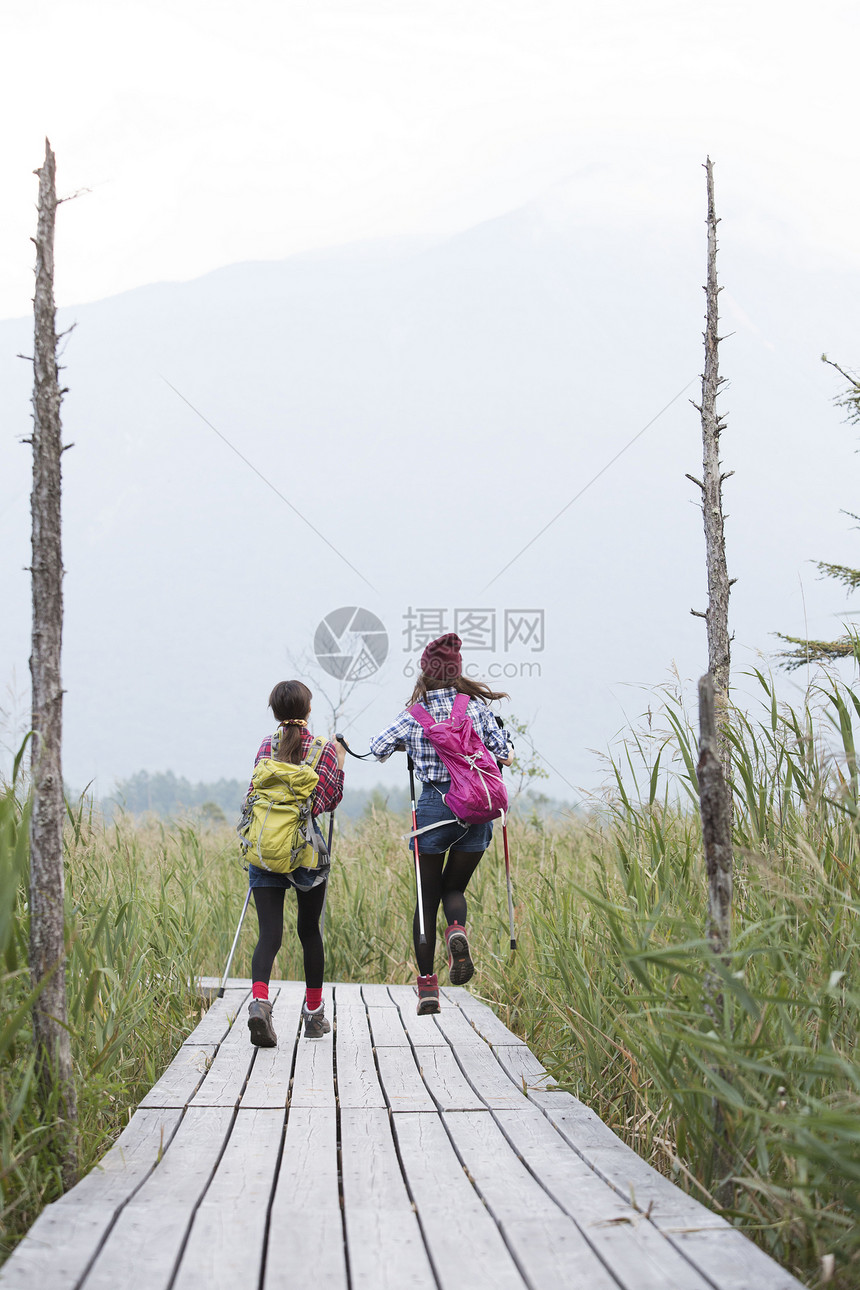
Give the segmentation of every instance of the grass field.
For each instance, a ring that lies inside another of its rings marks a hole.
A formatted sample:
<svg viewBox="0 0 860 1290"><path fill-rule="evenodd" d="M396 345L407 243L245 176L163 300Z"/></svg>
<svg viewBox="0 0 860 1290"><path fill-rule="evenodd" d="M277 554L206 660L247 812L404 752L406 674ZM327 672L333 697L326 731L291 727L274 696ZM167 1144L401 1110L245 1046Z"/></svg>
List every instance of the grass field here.
<svg viewBox="0 0 860 1290"><path fill-rule="evenodd" d="M779 710L762 679L762 708L754 719L737 713L734 729L736 869L733 953L727 966L713 960L703 939L707 902L695 798L694 742L679 704L666 701L663 732L633 735L619 753L613 789L595 811L552 823L518 816L511 825L519 948L510 956L500 838L482 863L470 892L470 928L478 971L472 985L524 1037L554 1075L678 1185L725 1212L802 1280L822 1285L833 1257L832 1286L860 1287L860 1068L855 1057L858 1028L858 774L853 739L860 703L851 692L829 684L818 694L815 713ZM120 820L107 827L80 805L71 808L67 833L70 1012L80 1100L80 1157L84 1169L98 1158L201 1014L191 983L197 974L219 974L240 912L245 883L229 829ZM55 1109L38 1096L31 1057L26 972L26 850L20 804L11 788L0 803L0 940L3 1027L0 1036L0 1245L6 1254L46 1203L60 1194L59 1167L50 1146ZM376 807L339 835L326 924L327 977L334 980L401 981L411 978L412 872L403 842L404 820ZM275 974L301 976L297 939L288 936ZM232 974L248 974L254 933L250 915Z"/></svg>

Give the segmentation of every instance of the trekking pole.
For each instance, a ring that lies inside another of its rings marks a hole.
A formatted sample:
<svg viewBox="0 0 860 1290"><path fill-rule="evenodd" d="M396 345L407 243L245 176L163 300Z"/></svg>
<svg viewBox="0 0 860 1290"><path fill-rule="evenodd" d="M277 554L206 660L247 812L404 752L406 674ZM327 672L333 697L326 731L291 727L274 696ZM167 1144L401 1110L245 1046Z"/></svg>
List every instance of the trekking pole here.
<svg viewBox="0 0 860 1290"><path fill-rule="evenodd" d="M225 985L241 931L246 915L251 894L251 889L249 885L241 916L224 971L217 997L223 999L225 991Z"/></svg>
<svg viewBox="0 0 860 1290"><path fill-rule="evenodd" d="M413 833L418 914L419 918L419 945L426 945L426 941L421 880L417 832L417 821L415 797L414 768L411 754L407 753L407 759L410 781L411 809Z"/></svg>
<svg viewBox="0 0 860 1290"><path fill-rule="evenodd" d="M503 836L506 876L510 942L510 951L515 951L517 947L515 932L511 874L507 827L507 813L503 817Z"/></svg>
<svg viewBox="0 0 860 1290"><path fill-rule="evenodd" d="M502 817L503 840L504 848L509 925L510 947L511 951L515 951L517 947L514 922L514 912L507 826L507 810ZM496 721L500 729L504 729L504 720L496 714ZM497 760L500 774L503 774L503 764Z"/></svg>
<svg viewBox="0 0 860 1290"><path fill-rule="evenodd" d="M325 881L325 889L320 919L320 934L324 934L326 908L328 885L328 875ZM332 846L334 819L334 812L333 809L330 813L327 848L328 846L328 857L330 863Z"/></svg>

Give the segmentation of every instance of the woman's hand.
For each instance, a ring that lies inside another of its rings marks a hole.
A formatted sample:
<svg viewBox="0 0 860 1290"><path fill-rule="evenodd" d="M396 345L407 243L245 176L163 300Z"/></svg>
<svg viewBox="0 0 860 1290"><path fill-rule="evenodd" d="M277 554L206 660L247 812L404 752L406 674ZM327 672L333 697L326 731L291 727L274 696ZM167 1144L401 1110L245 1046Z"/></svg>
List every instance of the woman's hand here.
<svg viewBox="0 0 860 1290"><path fill-rule="evenodd" d="M334 745L337 761L338 770L343 770L346 755L347 755L345 748L339 741L335 740Z"/></svg>

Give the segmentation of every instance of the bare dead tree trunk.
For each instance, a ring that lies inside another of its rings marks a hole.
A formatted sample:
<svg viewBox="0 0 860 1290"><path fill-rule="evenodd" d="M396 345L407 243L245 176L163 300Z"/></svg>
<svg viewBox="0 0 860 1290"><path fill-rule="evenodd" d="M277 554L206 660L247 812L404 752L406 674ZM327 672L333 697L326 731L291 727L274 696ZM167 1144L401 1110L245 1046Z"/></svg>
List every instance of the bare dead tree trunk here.
<svg viewBox="0 0 860 1290"><path fill-rule="evenodd" d="M60 1146L66 1187L74 1183L76 1172L76 1100L67 1017L64 926L63 785L61 758L62 716L61 652L63 618L61 528L61 424L53 284L56 196L54 155L47 140L45 158L40 170L36 256L34 379L32 521L32 651L30 661L32 684L32 762L33 802L30 829L30 972L34 988L47 979L34 1007L34 1033L42 1079L49 1088L58 1080L63 1118L68 1129Z"/></svg>
<svg viewBox="0 0 860 1290"><path fill-rule="evenodd" d="M731 937L731 921L733 869L731 794L723 772L719 754L719 735L715 707L715 689L712 676L708 674L699 680L700 743L697 769L704 855L708 881L708 938L715 953L727 964ZM725 1206L732 1206L734 1189L731 1177L731 1158L728 1129L721 1102L715 1096L712 1100L714 1135L712 1162L715 1197ZM724 998L718 973L709 971L707 986L710 997L706 1007L718 1029L724 1024ZM717 1074L723 1083L731 1078L728 1072L718 1069Z"/></svg>
<svg viewBox="0 0 860 1290"><path fill-rule="evenodd" d="M705 164L707 179L707 261L705 353L701 405L695 405L701 416L703 443L703 478L688 477L700 487L702 494L708 585L708 609L703 613L693 610L693 614L706 619L710 675L713 679L717 726L719 757L727 782L731 782L730 752L726 733L730 672L730 639L728 625L728 610L731 581L727 572L722 501L722 483L735 472L722 473L719 452L720 437L726 423L716 407L718 393L725 379L719 376L718 288L716 263L718 222L715 212L712 162L708 157Z"/></svg>
<svg viewBox="0 0 860 1290"><path fill-rule="evenodd" d="M732 898L733 864L731 795L720 763L714 685L710 673L699 680L700 741L697 771L702 825L703 847L708 883L708 921L707 934L715 953L724 958L729 949Z"/></svg>

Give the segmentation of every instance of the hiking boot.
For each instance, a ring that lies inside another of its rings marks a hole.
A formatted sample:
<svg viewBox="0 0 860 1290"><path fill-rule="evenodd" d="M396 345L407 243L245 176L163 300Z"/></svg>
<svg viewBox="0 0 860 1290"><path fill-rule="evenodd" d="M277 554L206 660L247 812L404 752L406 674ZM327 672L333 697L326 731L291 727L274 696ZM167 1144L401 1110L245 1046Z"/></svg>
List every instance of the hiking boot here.
<svg viewBox="0 0 860 1290"><path fill-rule="evenodd" d="M417 988L418 996L417 1015L423 1015L435 1014L441 1011L439 996L438 980L436 974L417 977Z"/></svg>
<svg viewBox="0 0 860 1290"><path fill-rule="evenodd" d="M253 999L248 1009L248 1025L250 1032L250 1038L252 1045L263 1047L277 1047L277 1037L272 1024L272 1004L269 1000Z"/></svg>
<svg viewBox="0 0 860 1290"><path fill-rule="evenodd" d="M324 1015L324 1003L315 1011L309 1011L305 1002L302 1008L302 1018L304 1022L304 1037L313 1039L320 1038L329 1033L331 1029L331 1025Z"/></svg>
<svg viewBox="0 0 860 1290"><path fill-rule="evenodd" d="M450 981L452 985L463 985L471 979L474 974L474 967L470 954L468 941L465 930L461 925L454 923L446 929L445 935L449 958L448 963Z"/></svg>

